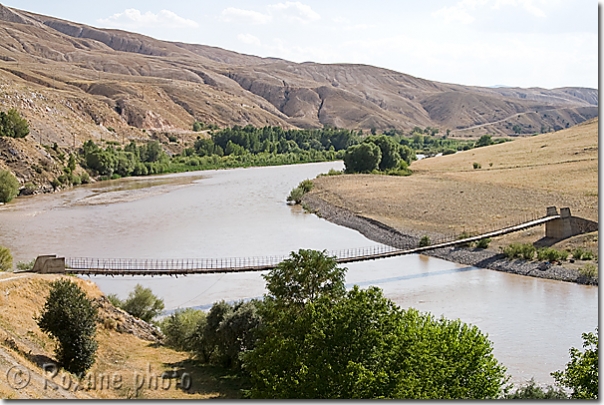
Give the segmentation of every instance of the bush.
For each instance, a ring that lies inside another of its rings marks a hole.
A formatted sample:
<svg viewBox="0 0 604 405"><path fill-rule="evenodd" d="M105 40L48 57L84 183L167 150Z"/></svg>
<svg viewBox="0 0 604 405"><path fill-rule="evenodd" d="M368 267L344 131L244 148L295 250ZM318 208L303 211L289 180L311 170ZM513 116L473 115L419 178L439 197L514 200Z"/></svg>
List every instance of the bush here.
<svg viewBox="0 0 604 405"><path fill-rule="evenodd" d="M137 284L126 300L122 303L121 308L130 314L146 322L150 322L155 317L161 313L164 308L164 302L152 293L151 289L145 288L138 284Z"/></svg>
<svg viewBox="0 0 604 405"><path fill-rule="evenodd" d="M525 244L513 243L503 249L503 253L507 258L512 259L521 257L526 260L532 260L534 257L536 249L532 244Z"/></svg>
<svg viewBox="0 0 604 405"><path fill-rule="evenodd" d="M0 271L10 271L12 270L13 262L13 258L11 253L9 249L5 247L1 246L0 247Z"/></svg>
<svg viewBox="0 0 604 405"><path fill-rule="evenodd" d="M570 399L597 399L599 388L598 330L597 326L595 333L591 332L582 334L584 352L573 347L569 350L571 359L566 365L564 370L551 373L556 383L571 390Z"/></svg>
<svg viewBox="0 0 604 405"><path fill-rule="evenodd" d="M585 253L585 251L581 248L580 247L573 250L572 255L573 259L580 260L582 260Z"/></svg>
<svg viewBox="0 0 604 405"><path fill-rule="evenodd" d="M32 259L31 261L27 262L18 262L16 268L20 271L31 271L33 268L35 264L36 259Z"/></svg>
<svg viewBox="0 0 604 405"><path fill-rule="evenodd" d="M564 391L559 388L555 388L550 385L546 387L546 389L537 386L533 378L527 382L527 384L519 388L514 392L506 395L503 399L568 399L568 397Z"/></svg>
<svg viewBox="0 0 604 405"><path fill-rule="evenodd" d="M598 277L598 268L594 264L588 263L583 267L579 269L579 273L583 276L588 278L597 279Z"/></svg>
<svg viewBox="0 0 604 405"><path fill-rule="evenodd" d="M6 136L14 138L23 138L29 134L29 126L27 121L21 117L19 113L16 109L12 108L6 112L0 112L0 136Z"/></svg>
<svg viewBox="0 0 604 405"><path fill-rule="evenodd" d="M55 354L60 365L68 371L76 374L83 373L93 365L95 360L95 355L98 345L94 338L96 331L97 309L78 286L70 280L60 279L50 284L50 293L43 308L42 314L36 319L39 327L44 332L49 334L59 342Z"/></svg>
<svg viewBox="0 0 604 405"><path fill-rule="evenodd" d="M489 244L490 244L491 240L490 238L484 238L477 241L476 246L478 248L484 249L488 248Z"/></svg>
<svg viewBox="0 0 604 405"><path fill-rule="evenodd" d="M301 181L298 187L300 188L306 193L310 191L311 191L314 186L314 183L310 180L308 179Z"/></svg>
<svg viewBox="0 0 604 405"><path fill-rule="evenodd" d="M429 236L425 235L420 239L418 246L421 247L425 247L431 245L431 240Z"/></svg>
<svg viewBox="0 0 604 405"><path fill-rule="evenodd" d="M0 170L0 203L7 203L17 196L19 192L19 183L15 176L10 172L6 170Z"/></svg>
<svg viewBox="0 0 604 405"><path fill-rule="evenodd" d="M314 184L311 180L307 179L299 183L299 184L296 188L292 189L288 197L287 198L287 202L294 202L295 204L299 204L304 194L312 190Z"/></svg>
<svg viewBox="0 0 604 405"><path fill-rule="evenodd" d="M472 235L469 233L465 231L464 231L456 238L459 240L470 238ZM465 242L467 243L462 243L457 246L461 247L471 247L472 243L470 242Z"/></svg>
<svg viewBox="0 0 604 405"><path fill-rule="evenodd" d="M196 330L198 324L205 321L206 315L203 311L190 308L182 310L177 310L168 317L161 321L159 325L165 336L165 344L168 346L181 351L192 351L191 341Z"/></svg>
<svg viewBox="0 0 604 405"><path fill-rule="evenodd" d="M546 248L542 248L537 251L537 260L542 261L546 261L553 262L557 261L566 260L568 256L568 252L564 251L559 251L553 248L548 247Z"/></svg>
<svg viewBox="0 0 604 405"><path fill-rule="evenodd" d="M87 172L83 172L80 177L80 180L82 184L86 184L90 183L90 177L88 173Z"/></svg>
<svg viewBox="0 0 604 405"><path fill-rule="evenodd" d="M535 256L536 248L531 244L523 244L521 248L521 254L523 259L528 260L533 260L534 256Z"/></svg>
<svg viewBox="0 0 604 405"><path fill-rule="evenodd" d="M304 191L299 187L295 187L297 188L292 189L290 193L287 198L287 202L294 202L295 204L299 204L304 194Z"/></svg>
<svg viewBox="0 0 604 405"><path fill-rule="evenodd" d="M474 162L473 164L473 168L475 169L479 169L481 168L481 164L477 162Z"/></svg>

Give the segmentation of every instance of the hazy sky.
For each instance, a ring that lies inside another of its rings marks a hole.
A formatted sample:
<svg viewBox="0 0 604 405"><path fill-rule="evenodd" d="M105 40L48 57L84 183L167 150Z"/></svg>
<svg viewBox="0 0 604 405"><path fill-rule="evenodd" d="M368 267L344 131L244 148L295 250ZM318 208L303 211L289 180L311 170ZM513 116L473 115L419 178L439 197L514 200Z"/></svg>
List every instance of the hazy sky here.
<svg viewBox="0 0 604 405"><path fill-rule="evenodd" d="M67 0L0 0L4 5L99 27L125 29L161 39L215 46L247 54L277 57L297 62L311 61L325 63L360 63L383 67L431 80L452 83L485 86L501 85L550 88L572 86L598 88L598 2L594 0L453 0L403 1L305 0L197 1L175 0L105 0L92 2Z"/></svg>

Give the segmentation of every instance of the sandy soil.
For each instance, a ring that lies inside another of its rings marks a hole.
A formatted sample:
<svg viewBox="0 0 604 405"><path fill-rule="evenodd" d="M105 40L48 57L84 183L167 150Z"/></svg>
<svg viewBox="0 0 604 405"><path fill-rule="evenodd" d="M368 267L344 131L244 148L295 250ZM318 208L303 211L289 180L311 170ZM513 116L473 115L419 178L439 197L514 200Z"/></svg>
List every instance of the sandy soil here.
<svg viewBox="0 0 604 405"><path fill-rule="evenodd" d="M457 235L463 232L479 232L502 227L544 215L548 206L569 207L573 215L598 221L598 120L562 131L520 139L507 143L414 162L410 168L415 172L409 177L373 175L353 175L327 176L316 179L312 194L333 205L382 222L404 233L416 236L429 235L433 237ZM499 238L492 243L491 250L516 241L534 242L544 236L545 226ZM597 252L597 233L560 242L561 247L583 246ZM482 168L474 169L473 162L479 163Z"/></svg>

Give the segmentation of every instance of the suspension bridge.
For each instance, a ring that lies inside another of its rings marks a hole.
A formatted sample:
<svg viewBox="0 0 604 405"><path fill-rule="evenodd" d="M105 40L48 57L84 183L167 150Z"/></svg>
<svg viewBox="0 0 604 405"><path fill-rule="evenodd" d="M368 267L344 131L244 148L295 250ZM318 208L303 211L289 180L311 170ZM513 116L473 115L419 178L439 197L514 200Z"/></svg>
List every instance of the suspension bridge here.
<svg viewBox="0 0 604 405"><path fill-rule="evenodd" d="M264 271L273 269L290 255L272 256L187 259L118 259L82 257L66 258L47 255L38 257L31 271L41 273L65 273L83 275L123 276L127 275L158 276L174 276L196 274L248 272L255 271ZM492 238L546 224L546 237L561 239L582 232L573 224L582 219L571 217L569 208L562 208L560 215L555 207L548 207L546 215L509 226L461 239L452 237L439 240L427 246L389 246L385 245L329 251L325 252L330 256L335 257L337 262L341 264L366 261L426 252L431 250L469 244L487 238Z"/></svg>

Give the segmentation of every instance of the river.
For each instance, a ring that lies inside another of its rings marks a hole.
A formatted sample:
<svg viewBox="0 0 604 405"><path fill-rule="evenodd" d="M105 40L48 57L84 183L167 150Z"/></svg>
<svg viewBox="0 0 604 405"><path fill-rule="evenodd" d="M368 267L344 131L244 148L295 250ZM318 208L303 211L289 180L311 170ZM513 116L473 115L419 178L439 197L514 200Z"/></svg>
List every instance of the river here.
<svg viewBox="0 0 604 405"><path fill-rule="evenodd" d="M300 165L196 172L143 178L132 178L87 185L56 194L21 198L0 208L0 244L10 248L16 261L27 261L41 254L56 254L69 257L130 258L198 258L282 255L301 248L333 250L378 245L357 232L328 222L285 203L285 197L300 181L343 166L341 161ZM521 276L461 265L421 255L408 256L348 264L347 285L379 286L387 296L403 307L410 307L477 325L494 342L494 355L507 367L513 383L521 383L532 377L539 383L553 383L549 373L565 367L570 346L581 348L581 333L594 330L598 323L598 287ZM90 277L106 293L115 293L123 299L138 282L164 299L167 310L189 307L209 308L214 301L261 297L264 292L264 281L259 273L197 275L184 277Z"/></svg>

